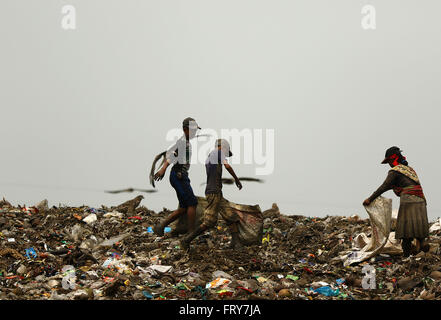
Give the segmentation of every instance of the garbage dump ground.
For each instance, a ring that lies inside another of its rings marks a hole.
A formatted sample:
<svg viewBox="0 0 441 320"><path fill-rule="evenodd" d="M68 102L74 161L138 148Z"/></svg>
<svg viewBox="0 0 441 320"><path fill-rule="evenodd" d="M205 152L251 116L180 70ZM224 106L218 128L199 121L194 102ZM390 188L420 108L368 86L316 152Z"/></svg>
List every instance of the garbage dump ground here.
<svg viewBox="0 0 441 320"><path fill-rule="evenodd" d="M236 251L227 249L230 239L225 223L220 218L218 227L194 241L188 253L179 248L179 237L172 237L169 228L163 238L156 237L150 228L171 212L165 209L158 214L139 204L141 199L135 199L128 205L113 208L69 207L48 207L46 200L33 207L13 207L5 200L0 202L0 299L11 300L23 299L38 300L160 300L192 299L205 300L233 299L237 300L284 299L300 300L423 299L441 299L440 222L432 223L429 253L421 252L405 259L401 256L381 254L361 263L344 267L338 253L351 249L353 240L361 233L370 234L370 221L357 217L330 216L321 218L280 214L277 204L263 212L264 221L262 243ZM365 264L375 268L375 289L364 289L362 283L366 281Z"/></svg>

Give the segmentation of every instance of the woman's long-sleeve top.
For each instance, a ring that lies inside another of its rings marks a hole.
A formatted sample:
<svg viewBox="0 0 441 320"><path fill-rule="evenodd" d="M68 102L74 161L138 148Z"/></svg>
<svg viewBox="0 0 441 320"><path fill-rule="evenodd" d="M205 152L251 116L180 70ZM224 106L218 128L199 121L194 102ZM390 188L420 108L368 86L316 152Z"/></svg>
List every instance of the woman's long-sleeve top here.
<svg viewBox="0 0 441 320"><path fill-rule="evenodd" d="M411 186L418 185L418 183L417 183L408 177L403 174L396 171L390 170L384 182L369 198L371 202L381 195L385 192L392 189L397 188L403 188Z"/></svg>

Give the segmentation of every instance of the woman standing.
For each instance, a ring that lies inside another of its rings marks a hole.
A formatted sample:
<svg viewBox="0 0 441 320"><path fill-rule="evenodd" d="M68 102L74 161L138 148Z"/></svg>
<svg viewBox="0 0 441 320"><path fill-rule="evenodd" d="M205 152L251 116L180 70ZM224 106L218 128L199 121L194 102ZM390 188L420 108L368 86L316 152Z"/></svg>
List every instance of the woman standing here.
<svg viewBox="0 0 441 320"><path fill-rule="evenodd" d="M382 185L367 199L363 203L366 207L379 196L385 192L392 189L396 195L400 197L400 205L397 220L397 224L395 237L402 240L403 256L408 257L411 252L411 245L413 238L417 238L416 245L416 252L423 251L427 252L430 247L425 243L425 239L429 234L429 227L427 213L426 200L418 177L416 173L408 164L405 157L401 153L400 148L394 146L388 149L382 164L388 163L392 169L390 170L386 179Z"/></svg>

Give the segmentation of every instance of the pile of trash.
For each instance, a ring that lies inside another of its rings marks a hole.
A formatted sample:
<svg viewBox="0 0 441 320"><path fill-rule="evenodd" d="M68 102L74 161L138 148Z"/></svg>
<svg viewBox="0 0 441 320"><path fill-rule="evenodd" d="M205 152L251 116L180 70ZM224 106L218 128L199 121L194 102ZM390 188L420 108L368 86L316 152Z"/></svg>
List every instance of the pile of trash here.
<svg viewBox="0 0 441 320"><path fill-rule="evenodd" d="M363 261L346 265L340 257L341 252L350 251L361 234L372 236L371 221L357 217L329 216L323 218L281 214L276 204L263 213L263 230L260 242L235 251L228 248L230 237L225 223L220 219L217 227L194 240L189 251L182 250L179 245L179 236L174 235L175 224L166 229L164 237L156 237L151 228L171 212L165 209L157 213L139 204L142 199L138 197L117 207L49 207L46 200L34 206L13 206L5 200L0 202L0 299L73 300L131 300L135 299L160 300L193 299L209 300L228 299L246 300L271 299L331 300L372 299L441 299L441 261L440 256L441 220L431 224L430 252L422 252L405 259L400 255L380 253Z"/></svg>

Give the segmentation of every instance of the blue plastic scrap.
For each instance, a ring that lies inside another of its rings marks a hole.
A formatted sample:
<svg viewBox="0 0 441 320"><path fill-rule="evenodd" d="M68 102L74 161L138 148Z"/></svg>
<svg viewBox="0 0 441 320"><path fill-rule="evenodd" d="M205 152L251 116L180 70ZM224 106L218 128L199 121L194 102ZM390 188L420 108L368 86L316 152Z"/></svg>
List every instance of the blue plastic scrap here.
<svg viewBox="0 0 441 320"><path fill-rule="evenodd" d="M144 296L145 297L148 299L153 299L153 296L150 292L146 291L142 291L142 293Z"/></svg>
<svg viewBox="0 0 441 320"><path fill-rule="evenodd" d="M171 228L169 227L165 227L164 230L165 233L171 232ZM147 230L148 233L153 233L153 229L152 227L148 227Z"/></svg>
<svg viewBox="0 0 441 320"><path fill-rule="evenodd" d="M28 259L30 259L37 258L37 254L34 248L29 248L25 250L26 253L25 254Z"/></svg>
<svg viewBox="0 0 441 320"><path fill-rule="evenodd" d="M328 296L338 296L340 292L339 293L339 289L333 290L328 286L325 286L314 290L314 292L318 292L317 293L330 297Z"/></svg>
<svg viewBox="0 0 441 320"><path fill-rule="evenodd" d="M198 285L199 286L197 286L192 290L198 291L202 297L202 300L206 300L207 299L206 295L207 293L207 289L202 287Z"/></svg>

